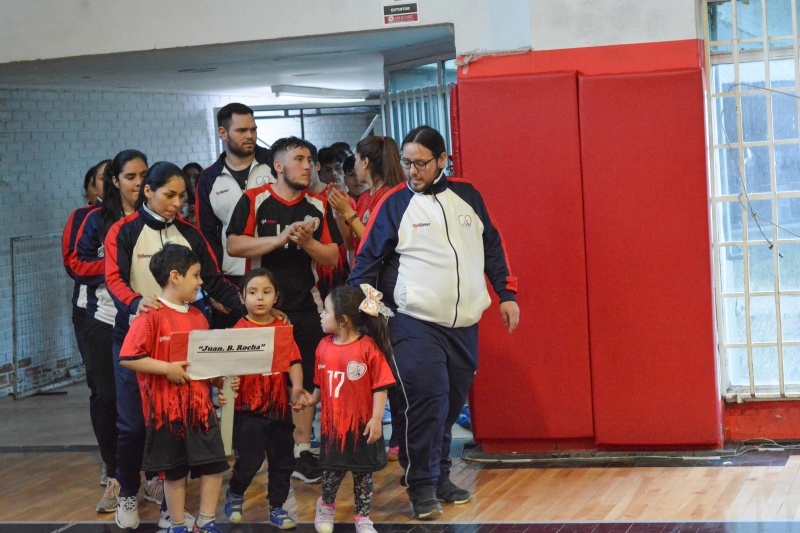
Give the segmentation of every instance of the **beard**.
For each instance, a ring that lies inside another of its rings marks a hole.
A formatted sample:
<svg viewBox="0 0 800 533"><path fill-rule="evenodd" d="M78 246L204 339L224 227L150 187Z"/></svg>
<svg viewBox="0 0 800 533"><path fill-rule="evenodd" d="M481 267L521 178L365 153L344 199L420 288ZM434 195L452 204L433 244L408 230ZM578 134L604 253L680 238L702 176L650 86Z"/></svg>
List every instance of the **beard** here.
<svg viewBox="0 0 800 533"><path fill-rule="evenodd" d="M309 187L310 183L310 176L304 183L297 173L297 175L287 172L284 169L284 180L287 185L291 188L297 191L301 191L305 190Z"/></svg>
<svg viewBox="0 0 800 533"><path fill-rule="evenodd" d="M255 148L255 144L251 147L243 148L242 145L234 143L229 139L227 146L227 150L236 156L243 158L248 157L254 154Z"/></svg>

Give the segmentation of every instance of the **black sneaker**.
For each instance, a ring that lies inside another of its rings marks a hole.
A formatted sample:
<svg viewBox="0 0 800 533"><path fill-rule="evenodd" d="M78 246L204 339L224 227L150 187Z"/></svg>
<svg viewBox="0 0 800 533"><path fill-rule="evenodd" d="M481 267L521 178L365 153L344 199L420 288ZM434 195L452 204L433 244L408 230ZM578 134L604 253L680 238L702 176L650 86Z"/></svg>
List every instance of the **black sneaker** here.
<svg viewBox="0 0 800 533"><path fill-rule="evenodd" d="M294 470L291 476L292 478L301 480L307 483L319 483L323 472L319 466L319 458L310 451L305 450L305 451L300 452L300 456L296 458Z"/></svg>
<svg viewBox="0 0 800 533"><path fill-rule="evenodd" d="M469 502L472 498L472 494L468 491L457 486L448 478L448 479L439 483L436 487L436 496L437 500L445 503L459 505Z"/></svg>
<svg viewBox="0 0 800 533"><path fill-rule="evenodd" d="M421 520L432 520L439 517L442 513L442 508L437 499L436 494L436 486L432 485L418 485L407 488L408 493L413 514L413 518Z"/></svg>

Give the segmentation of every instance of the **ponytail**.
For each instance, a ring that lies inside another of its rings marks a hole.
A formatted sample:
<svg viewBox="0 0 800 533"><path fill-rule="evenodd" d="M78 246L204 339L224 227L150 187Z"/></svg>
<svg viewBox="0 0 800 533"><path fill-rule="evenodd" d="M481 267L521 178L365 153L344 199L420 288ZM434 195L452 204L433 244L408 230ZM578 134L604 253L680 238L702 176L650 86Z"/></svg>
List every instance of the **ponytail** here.
<svg viewBox="0 0 800 533"><path fill-rule="evenodd" d="M399 150L396 142L390 137L381 137L374 136L367 137L359 141L356 147L356 151L362 159L368 159L369 163L369 170L374 182L378 183L382 186L394 187L396 185L405 181L405 177L399 162Z"/></svg>

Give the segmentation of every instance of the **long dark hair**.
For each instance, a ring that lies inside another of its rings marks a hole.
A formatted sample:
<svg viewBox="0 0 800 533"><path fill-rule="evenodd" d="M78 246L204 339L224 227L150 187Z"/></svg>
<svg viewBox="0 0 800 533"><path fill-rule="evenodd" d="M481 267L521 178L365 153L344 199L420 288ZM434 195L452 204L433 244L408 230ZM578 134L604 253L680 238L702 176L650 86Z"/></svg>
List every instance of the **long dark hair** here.
<svg viewBox="0 0 800 533"><path fill-rule="evenodd" d="M369 162L369 169L374 181L378 181L381 186L387 185L393 187L405 181L404 175L399 163L399 150L395 141L390 137L381 137L373 136L362 139L357 143L355 151L362 159L367 158Z"/></svg>
<svg viewBox="0 0 800 533"><path fill-rule="evenodd" d="M152 193L169 182L172 177L179 177L185 181L185 177L179 167L173 163L164 161L160 161L153 164L148 170L139 192L139 196L136 203L137 211L146 202L145 187L147 184L150 188Z"/></svg>
<svg viewBox="0 0 800 533"><path fill-rule="evenodd" d="M101 212L102 224L100 237L102 241L112 225L124 216L124 212L122 202L120 189L115 185L113 180L121 174L125 165L132 160L141 159L147 166L147 158L145 154L137 150L129 149L118 153L106 166L103 174L104 188L103 199Z"/></svg>
<svg viewBox="0 0 800 533"><path fill-rule="evenodd" d="M360 310L359 307L365 296L360 287L344 286L338 286L331 291L329 295L333 306L334 316L337 322L341 322L344 317L348 318L358 333L371 337L391 365L393 353L388 330L387 319L381 315L372 316Z"/></svg>
<svg viewBox="0 0 800 533"><path fill-rule="evenodd" d="M402 147L409 143L417 143L431 151L434 157L438 159L442 153L446 153L445 141L440 133L430 126L423 125L412 130L403 138Z"/></svg>

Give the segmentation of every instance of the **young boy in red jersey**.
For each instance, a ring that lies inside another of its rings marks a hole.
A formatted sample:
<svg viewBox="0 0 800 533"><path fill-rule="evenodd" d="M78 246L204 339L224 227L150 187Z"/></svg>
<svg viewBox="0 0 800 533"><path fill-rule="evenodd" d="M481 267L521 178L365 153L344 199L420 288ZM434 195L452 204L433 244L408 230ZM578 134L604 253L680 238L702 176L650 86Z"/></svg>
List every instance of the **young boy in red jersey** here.
<svg viewBox="0 0 800 533"><path fill-rule="evenodd" d="M228 468L216 412L210 397L210 387L207 380L192 381L185 369L187 362L170 362L170 339L173 332L208 329L208 323L202 312L186 303L194 301L201 284L199 258L191 249L177 244L167 244L151 258L150 270L162 289L159 299L163 305L161 309L150 309L134 320L124 341L120 354L120 365L137 372L147 433L143 466L145 470L159 472L164 479L165 497L172 521L169 533L189 533L184 514L186 476L200 477L200 513L195 523L194 532L219 533L215 520L215 513L222 482L222 475Z"/></svg>

